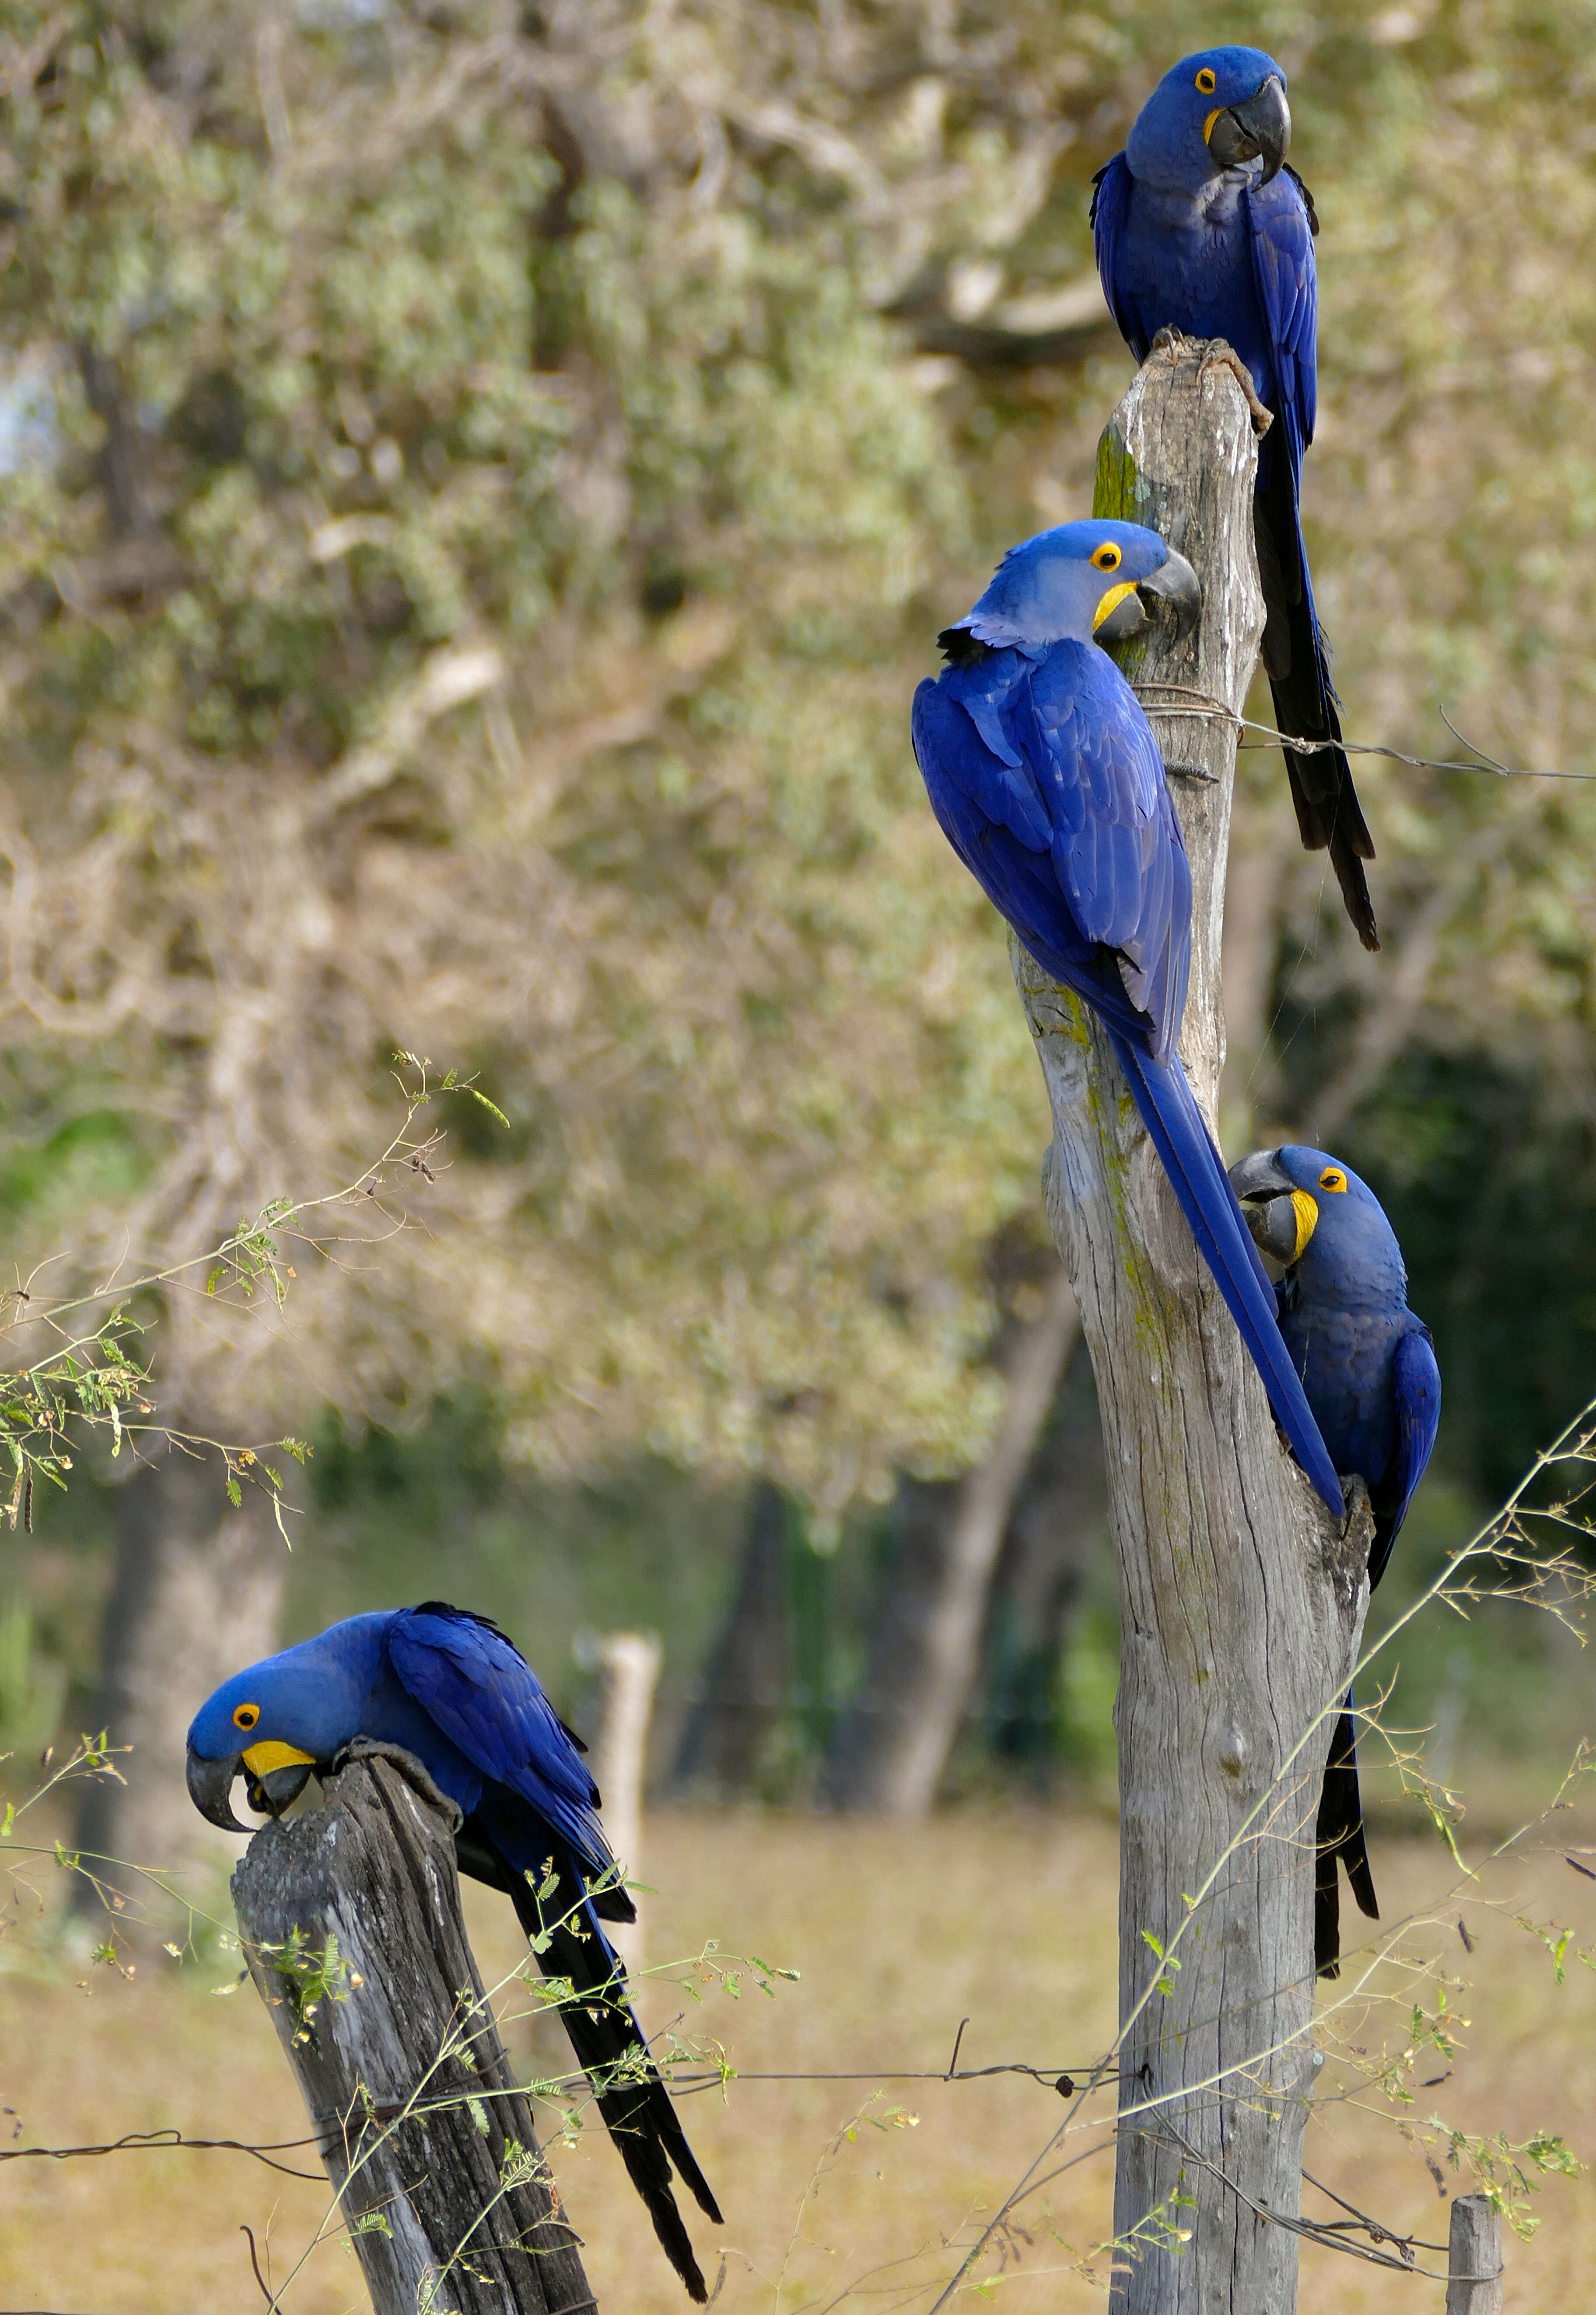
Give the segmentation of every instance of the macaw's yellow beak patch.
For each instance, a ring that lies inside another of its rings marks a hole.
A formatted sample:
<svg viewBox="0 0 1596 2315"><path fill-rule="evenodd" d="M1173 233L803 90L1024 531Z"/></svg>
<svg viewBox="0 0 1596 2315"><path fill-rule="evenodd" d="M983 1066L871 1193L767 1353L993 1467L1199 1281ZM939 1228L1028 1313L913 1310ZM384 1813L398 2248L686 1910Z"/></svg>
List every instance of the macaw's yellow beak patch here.
<svg viewBox="0 0 1596 2315"><path fill-rule="evenodd" d="M242 1754L244 1765L256 1778L262 1778L277 1770L299 1765L315 1766L314 1756L281 1742L265 1741L252 1747Z"/></svg>
<svg viewBox="0 0 1596 2315"><path fill-rule="evenodd" d="M1292 1260L1299 1258L1313 1236L1318 1218L1317 1203L1310 1195L1299 1190L1291 1192L1291 1203L1296 1218L1296 1242Z"/></svg>
<svg viewBox="0 0 1596 2315"><path fill-rule="evenodd" d="M1136 582L1122 582L1107 590L1099 602L1094 619L1094 634L1097 631L1121 602L1136 592Z"/></svg>

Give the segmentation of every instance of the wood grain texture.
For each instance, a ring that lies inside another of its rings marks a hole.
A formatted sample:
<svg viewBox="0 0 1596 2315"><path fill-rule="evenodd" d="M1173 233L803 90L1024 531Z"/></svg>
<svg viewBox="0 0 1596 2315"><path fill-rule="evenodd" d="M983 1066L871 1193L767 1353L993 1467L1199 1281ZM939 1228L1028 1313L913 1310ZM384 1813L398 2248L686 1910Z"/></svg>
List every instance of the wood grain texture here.
<svg viewBox="0 0 1596 2315"><path fill-rule="evenodd" d="M1449 2282L1444 2315L1503 2315L1503 2301L1502 2230L1501 2213L1484 2195L1459 2195L1450 2204Z"/></svg>
<svg viewBox="0 0 1596 2315"><path fill-rule="evenodd" d="M1287 1768L1293 1747L1343 1687L1362 1630L1370 1529L1365 1510L1341 1533L1279 1440L1261 1383L1195 1247L1105 1039L1084 1009L1015 946L1015 967L1047 1082L1055 1128L1044 1177L1050 1217L1074 1286L1098 1383L1120 1583L1122 1670L1116 1711L1121 1797L1120 2013L1130 2024L1122 2059L1114 2227L1135 2242L1113 2286L1115 2315L1286 2315L1296 2299L1297 2241L1264 2213L1299 2213L1302 2134L1313 2081L1313 1830L1328 1720ZM1100 448L1095 512L1149 523L1188 556L1204 585L1198 631L1181 643L1157 629L1122 661L1151 711L1195 693L1242 708L1264 625L1251 531L1255 448L1246 405L1232 375L1191 344L1154 353L1114 414ZM1224 1045L1219 961L1237 732L1222 718L1154 714L1190 856L1194 889L1192 978L1180 1048L1198 1100L1212 1122ZM1159 2247L1164 2222L1191 2236L1183 2248ZM1171 1948L1179 1967L1162 1971L1148 1938Z"/></svg>
<svg viewBox="0 0 1596 2315"><path fill-rule="evenodd" d="M325 1806L262 1828L234 1873L233 1890L245 1956L323 2142L322 2157L352 2236L377 2315L577 2315L594 2307L573 2231L563 2218L537 2153L533 2115L515 2085L464 1929L452 1840L458 1814L406 1755L371 1747L353 1754L324 1781ZM337 1961L320 1968L332 1938Z"/></svg>

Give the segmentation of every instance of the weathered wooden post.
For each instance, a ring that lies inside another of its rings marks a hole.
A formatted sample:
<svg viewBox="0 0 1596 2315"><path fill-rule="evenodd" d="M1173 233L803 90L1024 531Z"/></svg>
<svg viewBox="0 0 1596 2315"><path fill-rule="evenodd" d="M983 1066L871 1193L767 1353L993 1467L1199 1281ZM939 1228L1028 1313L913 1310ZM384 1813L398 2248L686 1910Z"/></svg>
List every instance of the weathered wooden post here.
<svg viewBox="0 0 1596 2315"><path fill-rule="evenodd" d="M1281 1776L1291 1750L1344 1683L1362 1628L1369 1530L1361 1520L1343 1537L1279 1441L1263 1388L1194 1246L1107 1044L1083 1008L1016 948L1015 966L1048 1086L1055 1126L1045 1184L1050 1213L1082 1313L1101 1402L1123 1626L1118 1729L1121 1815L1120 2001L1122 2023L1115 2207L1117 2315L1284 2315L1296 2304L1297 2238L1266 2214L1298 2215L1303 2132L1313 2079L1313 1828L1328 1723ZM1191 859L1194 891L1192 977L1180 1051L1210 1123L1224 1049L1219 956L1237 731L1223 716L1170 714L1183 702L1242 710L1264 627L1251 528L1255 448L1247 405L1230 370L1188 345L1153 355L1115 412L1100 445L1095 512L1148 523L1181 549L1203 581L1200 628L1181 643L1158 629L1122 664L1154 716Z"/></svg>
<svg viewBox="0 0 1596 2315"><path fill-rule="evenodd" d="M649 1731L661 1659L659 1639L634 1632L616 1631L600 1636L596 1652L600 1678L599 1716L590 1764L602 1797L602 1821L612 1850L628 1881L640 1878L643 1868L643 1819ZM607 1932L630 1975L641 1971L643 1962L643 1898L634 1893L635 1922L612 1925Z"/></svg>
<svg viewBox="0 0 1596 2315"><path fill-rule="evenodd" d="M1456 2197L1450 2205L1449 2277L1444 2315L1503 2315L1503 2300L1501 2214L1486 2195L1473 2195Z"/></svg>
<svg viewBox="0 0 1596 2315"><path fill-rule="evenodd" d="M322 2140L322 2155L378 2315L574 2315L594 2308L573 2231L563 2217L536 2145L533 2116L511 2074L463 1926L453 1841L457 1814L417 1765L401 1755L362 1752L324 1780L325 1806L263 1827L235 1871L233 1889L244 1951Z"/></svg>

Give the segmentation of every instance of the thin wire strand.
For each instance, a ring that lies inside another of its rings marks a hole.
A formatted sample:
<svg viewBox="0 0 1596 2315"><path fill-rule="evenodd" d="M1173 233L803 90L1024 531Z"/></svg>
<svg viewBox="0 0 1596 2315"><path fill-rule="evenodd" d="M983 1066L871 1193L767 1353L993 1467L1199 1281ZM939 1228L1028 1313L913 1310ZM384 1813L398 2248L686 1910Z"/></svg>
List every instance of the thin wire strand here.
<svg viewBox="0 0 1596 2315"><path fill-rule="evenodd" d="M1535 778L1582 783L1596 782L1596 774L1511 767L1490 756L1460 732L1442 707L1436 711L1459 744L1470 751L1471 760L1427 758L1381 744L1336 739L1313 740L1294 738L1268 724L1247 719L1198 687L1166 682L1151 682L1132 687L1150 716L1220 719L1257 736L1258 745L1281 748L1297 755L1339 752L1348 756L1380 758L1408 767L1452 772L1485 773L1501 778ZM1180 695L1179 701L1167 705L1149 704L1150 694Z"/></svg>

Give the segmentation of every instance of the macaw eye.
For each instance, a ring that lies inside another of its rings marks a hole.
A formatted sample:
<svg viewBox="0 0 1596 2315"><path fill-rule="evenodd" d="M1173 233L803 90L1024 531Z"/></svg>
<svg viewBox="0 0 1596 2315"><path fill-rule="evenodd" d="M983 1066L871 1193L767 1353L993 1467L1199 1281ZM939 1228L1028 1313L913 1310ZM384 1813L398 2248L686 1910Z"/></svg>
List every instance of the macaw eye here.
<svg viewBox="0 0 1596 2315"><path fill-rule="evenodd" d="M1207 94L1214 93L1217 85L1216 75L1210 68L1203 67L1196 73L1194 85L1199 92Z"/></svg>
<svg viewBox="0 0 1596 2315"><path fill-rule="evenodd" d="M250 1731L255 1727L260 1718L260 1707L253 1703L243 1703L235 1708L233 1715L234 1723L240 1730Z"/></svg>
<svg viewBox="0 0 1596 2315"><path fill-rule="evenodd" d="M1112 542L1104 542L1093 554L1091 559L1093 565L1102 572L1111 572L1118 568L1122 559L1121 548Z"/></svg>
<svg viewBox="0 0 1596 2315"><path fill-rule="evenodd" d="M1346 1176L1342 1170L1334 1166L1328 1166L1320 1174L1318 1185L1322 1190L1334 1193L1344 1193L1347 1186Z"/></svg>

